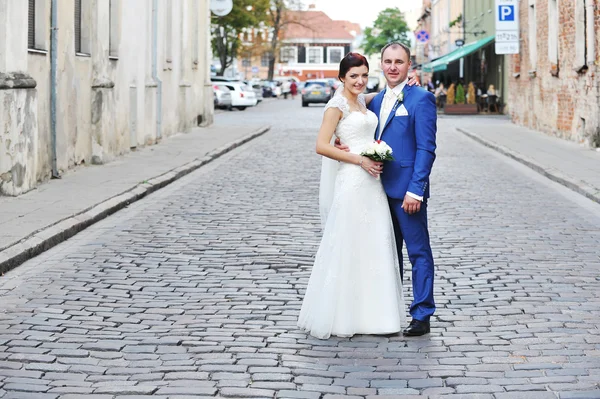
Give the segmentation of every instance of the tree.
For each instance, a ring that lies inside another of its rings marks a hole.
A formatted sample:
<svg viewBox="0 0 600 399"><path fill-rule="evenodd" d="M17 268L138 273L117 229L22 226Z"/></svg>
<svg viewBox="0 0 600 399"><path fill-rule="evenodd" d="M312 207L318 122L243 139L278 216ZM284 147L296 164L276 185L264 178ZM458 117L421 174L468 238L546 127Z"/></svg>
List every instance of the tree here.
<svg viewBox="0 0 600 399"><path fill-rule="evenodd" d="M214 55L219 58L221 65L221 69L216 73L222 77L227 68L232 65L233 61L237 56L241 43L239 36L244 29L258 27L262 21L266 20L268 10L270 5L270 0L234 0L231 12L227 15L222 17L211 15L212 33L212 46Z"/></svg>
<svg viewBox="0 0 600 399"><path fill-rule="evenodd" d="M475 88L473 82L470 82L468 86L467 104L474 104L476 103L476 99Z"/></svg>
<svg viewBox="0 0 600 399"><path fill-rule="evenodd" d="M271 0L271 5L268 11L268 25L270 26L272 34L269 49L270 56L268 66L268 80L273 80L276 60L280 45L280 35L286 25L296 23L302 25L304 24L302 22L290 17L289 13L287 11L301 7L301 4L293 0Z"/></svg>
<svg viewBox="0 0 600 399"><path fill-rule="evenodd" d="M364 32L363 48L366 55L378 54L386 44L392 41L400 42L410 47L410 41L407 34L410 30L405 20L403 13L397 8L387 8L380 12L372 27L367 27Z"/></svg>
<svg viewBox="0 0 600 399"><path fill-rule="evenodd" d="M456 104L464 104L465 102L465 94L463 85L459 83L457 86L456 91L456 98L455 100Z"/></svg>
<svg viewBox="0 0 600 399"><path fill-rule="evenodd" d="M453 82L448 89L447 92L446 104L451 105L455 103L455 86Z"/></svg>

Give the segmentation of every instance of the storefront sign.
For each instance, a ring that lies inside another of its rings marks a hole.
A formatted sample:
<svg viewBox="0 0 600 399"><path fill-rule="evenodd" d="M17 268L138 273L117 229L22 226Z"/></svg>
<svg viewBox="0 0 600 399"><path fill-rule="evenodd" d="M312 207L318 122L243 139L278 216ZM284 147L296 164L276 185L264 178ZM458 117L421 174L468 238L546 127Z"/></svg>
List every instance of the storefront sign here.
<svg viewBox="0 0 600 399"><path fill-rule="evenodd" d="M519 0L496 0L496 23L495 54L519 54Z"/></svg>

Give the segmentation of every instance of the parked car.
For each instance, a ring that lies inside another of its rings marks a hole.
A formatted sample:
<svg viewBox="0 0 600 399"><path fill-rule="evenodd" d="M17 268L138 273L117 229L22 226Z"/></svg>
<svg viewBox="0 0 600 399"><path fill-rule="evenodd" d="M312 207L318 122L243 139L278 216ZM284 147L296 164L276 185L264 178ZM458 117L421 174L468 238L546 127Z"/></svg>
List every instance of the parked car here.
<svg viewBox="0 0 600 399"><path fill-rule="evenodd" d="M221 84L213 84L214 104L215 108L226 109L231 109L232 105L232 98L230 89L225 86Z"/></svg>
<svg viewBox="0 0 600 399"><path fill-rule="evenodd" d="M264 98L268 98L275 97L274 90L274 84L268 81L261 81L260 84Z"/></svg>
<svg viewBox="0 0 600 399"><path fill-rule="evenodd" d="M244 110L248 107L256 106L258 102L255 94L253 89L247 85L242 82L237 82L231 81L229 82L223 82L219 83L222 84L230 90L232 99L232 107L240 110Z"/></svg>
<svg viewBox="0 0 600 399"><path fill-rule="evenodd" d="M376 93L380 91L379 87L380 83L380 81L378 77L370 76L365 87L365 93Z"/></svg>
<svg viewBox="0 0 600 399"><path fill-rule="evenodd" d="M334 93L341 84L341 81L340 81L337 79L329 78L327 80L332 88L333 88L334 91Z"/></svg>
<svg viewBox="0 0 600 399"><path fill-rule="evenodd" d="M258 103L260 103L264 98L263 94L263 90L259 83L255 81L254 82L246 81L244 82L246 84L253 89L254 92Z"/></svg>
<svg viewBox="0 0 600 399"><path fill-rule="evenodd" d="M305 85L301 92L302 96L302 106L305 107L312 103L326 103L333 97L334 91L327 80L322 79L320 80L310 80L306 81Z"/></svg>
<svg viewBox="0 0 600 399"><path fill-rule="evenodd" d="M227 77L219 76L211 76L211 81L214 82L240 82L240 79L231 78Z"/></svg>

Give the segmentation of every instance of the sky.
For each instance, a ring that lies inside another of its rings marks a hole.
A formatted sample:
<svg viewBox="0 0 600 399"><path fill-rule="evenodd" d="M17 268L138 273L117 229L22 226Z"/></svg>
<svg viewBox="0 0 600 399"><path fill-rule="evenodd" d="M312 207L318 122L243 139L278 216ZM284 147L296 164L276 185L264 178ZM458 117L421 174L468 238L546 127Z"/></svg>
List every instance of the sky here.
<svg viewBox="0 0 600 399"><path fill-rule="evenodd" d="M358 0L354 1L350 0L303 0L305 5L312 3L316 4L316 9L324 12L331 18L335 20L347 20L351 22L359 23L363 29L372 25L380 11L389 8L397 7L404 12L408 12L417 8L421 10L422 2L413 0Z"/></svg>

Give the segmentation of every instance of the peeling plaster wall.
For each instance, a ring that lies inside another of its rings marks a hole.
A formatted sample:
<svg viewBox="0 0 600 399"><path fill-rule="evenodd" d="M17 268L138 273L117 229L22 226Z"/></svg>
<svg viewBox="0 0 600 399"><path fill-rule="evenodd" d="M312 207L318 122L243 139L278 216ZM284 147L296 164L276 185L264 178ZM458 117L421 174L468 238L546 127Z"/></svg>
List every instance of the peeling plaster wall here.
<svg viewBox="0 0 600 399"><path fill-rule="evenodd" d="M0 90L0 105L3 109L0 113L0 192L9 195L17 195L27 191L36 184L36 177L37 125L35 115L37 105L35 89L14 89L12 90Z"/></svg>
<svg viewBox="0 0 600 399"><path fill-rule="evenodd" d="M90 55L75 54L74 8L72 0L58 0L58 43L56 143L58 172L63 173L77 165L102 164L110 161L134 148L153 144L176 133L189 131L201 119L204 125L212 123L214 110L210 80L210 13L208 0L158 0L157 81L152 76L152 49L153 41L152 0L112 0L112 6L118 8L118 43L111 43L111 9L109 0L86 0L82 23ZM3 109L0 113L0 175L7 179L10 174L11 188L0 176L0 194L16 195L31 189L52 175L52 149L50 123L50 52L27 52L27 30L20 27L27 26L27 2L20 0L2 0L0 4L0 72L24 71L36 81L37 88L0 90L0 99ZM158 81L162 82L161 131L157 131ZM43 20L51 21L50 0L43 9ZM50 21L42 48L50 49ZM111 46L116 49L117 56L109 56ZM16 190L14 182L24 183Z"/></svg>

